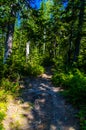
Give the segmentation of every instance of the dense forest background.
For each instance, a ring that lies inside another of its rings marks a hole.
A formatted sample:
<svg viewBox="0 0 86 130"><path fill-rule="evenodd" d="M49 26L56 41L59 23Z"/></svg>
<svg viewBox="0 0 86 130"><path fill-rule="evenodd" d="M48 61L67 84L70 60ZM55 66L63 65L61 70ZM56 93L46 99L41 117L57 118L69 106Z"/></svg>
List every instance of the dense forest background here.
<svg viewBox="0 0 86 130"><path fill-rule="evenodd" d="M56 86L60 86L64 88L64 92L63 93L71 103L73 103L80 111L78 116L80 120L81 129L86 130L86 99L85 101L86 95L86 1L84 0L52 0L42 1L39 10L35 5L33 9L30 3L34 3L34 1L24 0L14 0L12 1L0 0L0 105L1 109L0 114L0 122L2 121L5 115L4 112L6 109L5 105L8 92L15 95L19 90L19 83L18 81L27 76L37 76L43 73L45 70L44 68L47 66L52 66L53 74L52 81ZM0 130L2 129L2 124L0 124Z"/></svg>

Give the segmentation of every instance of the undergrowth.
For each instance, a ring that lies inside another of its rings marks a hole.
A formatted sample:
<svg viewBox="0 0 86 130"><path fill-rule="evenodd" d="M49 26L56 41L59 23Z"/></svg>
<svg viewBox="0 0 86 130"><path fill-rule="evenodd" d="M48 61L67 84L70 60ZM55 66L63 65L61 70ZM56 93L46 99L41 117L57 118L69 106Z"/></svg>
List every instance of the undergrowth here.
<svg viewBox="0 0 86 130"><path fill-rule="evenodd" d="M78 116L80 120L80 122L81 130L86 130L86 75L83 73L79 71L81 70L77 69L72 69L72 70L68 72L69 73L59 70L61 71L55 71L53 76L52 79L52 80L55 85L56 86L60 86L64 88L64 90L63 95L66 96L68 101L69 101L75 106L79 109L79 113Z"/></svg>
<svg viewBox="0 0 86 130"><path fill-rule="evenodd" d="M3 78L0 82L0 130L4 130L3 123L2 123L6 115L7 105L8 100L9 100L11 94L13 97L17 96L19 90L19 86L18 82L12 82L8 79ZM15 94L16 92L16 96Z"/></svg>

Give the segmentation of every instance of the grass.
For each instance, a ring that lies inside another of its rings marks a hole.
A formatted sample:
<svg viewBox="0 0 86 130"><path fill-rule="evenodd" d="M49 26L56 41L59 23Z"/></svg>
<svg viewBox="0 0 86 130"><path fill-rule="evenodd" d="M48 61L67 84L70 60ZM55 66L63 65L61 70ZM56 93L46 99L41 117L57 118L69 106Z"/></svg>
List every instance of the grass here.
<svg viewBox="0 0 86 130"><path fill-rule="evenodd" d="M2 122L4 120L6 113L7 107L7 103L6 98L7 100L7 95L4 90L0 90L0 130L4 130Z"/></svg>

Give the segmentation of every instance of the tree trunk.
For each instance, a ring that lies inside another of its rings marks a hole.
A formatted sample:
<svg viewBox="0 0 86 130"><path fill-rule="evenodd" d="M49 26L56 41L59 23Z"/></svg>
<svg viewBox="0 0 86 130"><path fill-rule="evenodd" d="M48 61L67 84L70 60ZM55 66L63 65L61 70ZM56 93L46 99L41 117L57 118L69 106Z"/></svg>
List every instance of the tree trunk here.
<svg viewBox="0 0 86 130"><path fill-rule="evenodd" d="M77 37L75 41L75 47L74 58L74 62L77 62L79 54L80 48L80 43L82 35L82 28L84 15L85 4L85 0L82 1L82 0L79 2L81 3L80 8L79 17L78 30Z"/></svg>
<svg viewBox="0 0 86 130"><path fill-rule="evenodd" d="M53 53L55 59L56 56L56 52L55 43L54 44L54 53L53 51L54 55Z"/></svg>
<svg viewBox="0 0 86 130"><path fill-rule="evenodd" d="M5 45L5 50L3 63L5 64L9 56L11 55L12 51L12 42L13 38L14 28L15 24L16 12L15 7L16 9L16 4L12 4L10 8L11 8L9 16L9 19L7 27L7 31Z"/></svg>
<svg viewBox="0 0 86 130"><path fill-rule="evenodd" d="M73 39L73 35L74 31L73 33L74 29L74 22L75 22L73 18L70 24L70 29L69 42L69 49L67 55L67 63L70 67L71 64L71 60L72 50ZM74 0L72 0L72 5L71 9L72 13L71 17L74 18L76 16L74 16L76 9L74 7Z"/></svg>
<svg viewBox="0 0 86 130"><path fill-rule="evenodd" d="M26 45L26 63L27 61L29 57L28 57L30 53L30 42L27 42Z"/></svg>
<svg viewBox="0 0 86 130"><path fill-rule="evenodd" d="M44 33L43 37L44 41L43 46L43 54L45 54L45 45L46 33L46 29L44 29Z"/></svg>
<svg viewBox="0 0 86 130"><path fill-rule="evenodd" d="M5 50L3 63L6 63L7 60L10 55L11 55L12 51L12 42L13 38L14 28L15 23L11 24L9 22L8 26L7 30L8 29L6 37L5 46Z"/></svg>

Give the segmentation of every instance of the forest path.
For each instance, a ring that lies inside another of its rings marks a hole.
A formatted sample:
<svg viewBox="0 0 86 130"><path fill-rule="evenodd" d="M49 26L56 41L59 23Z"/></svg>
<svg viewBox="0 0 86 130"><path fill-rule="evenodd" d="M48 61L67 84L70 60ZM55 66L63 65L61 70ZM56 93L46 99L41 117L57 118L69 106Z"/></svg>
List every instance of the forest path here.
<svg viewBox="0 0 86 130"><path fill-rule="evenodd" d="M36 78L25 78L24 80L26 84L24 86L23 84L22 94L16 101L10 100L9 103L7 112L7 116L3 123L6 130L79 130L79 127L78 122L76 116L77 111L69 104L67 104L63 96L60 93L61 89L59 86L58 88L54 87L51 81L52 74L51 74L50 70L47 69L46 73L45 73L40 76Z"/></svg>

